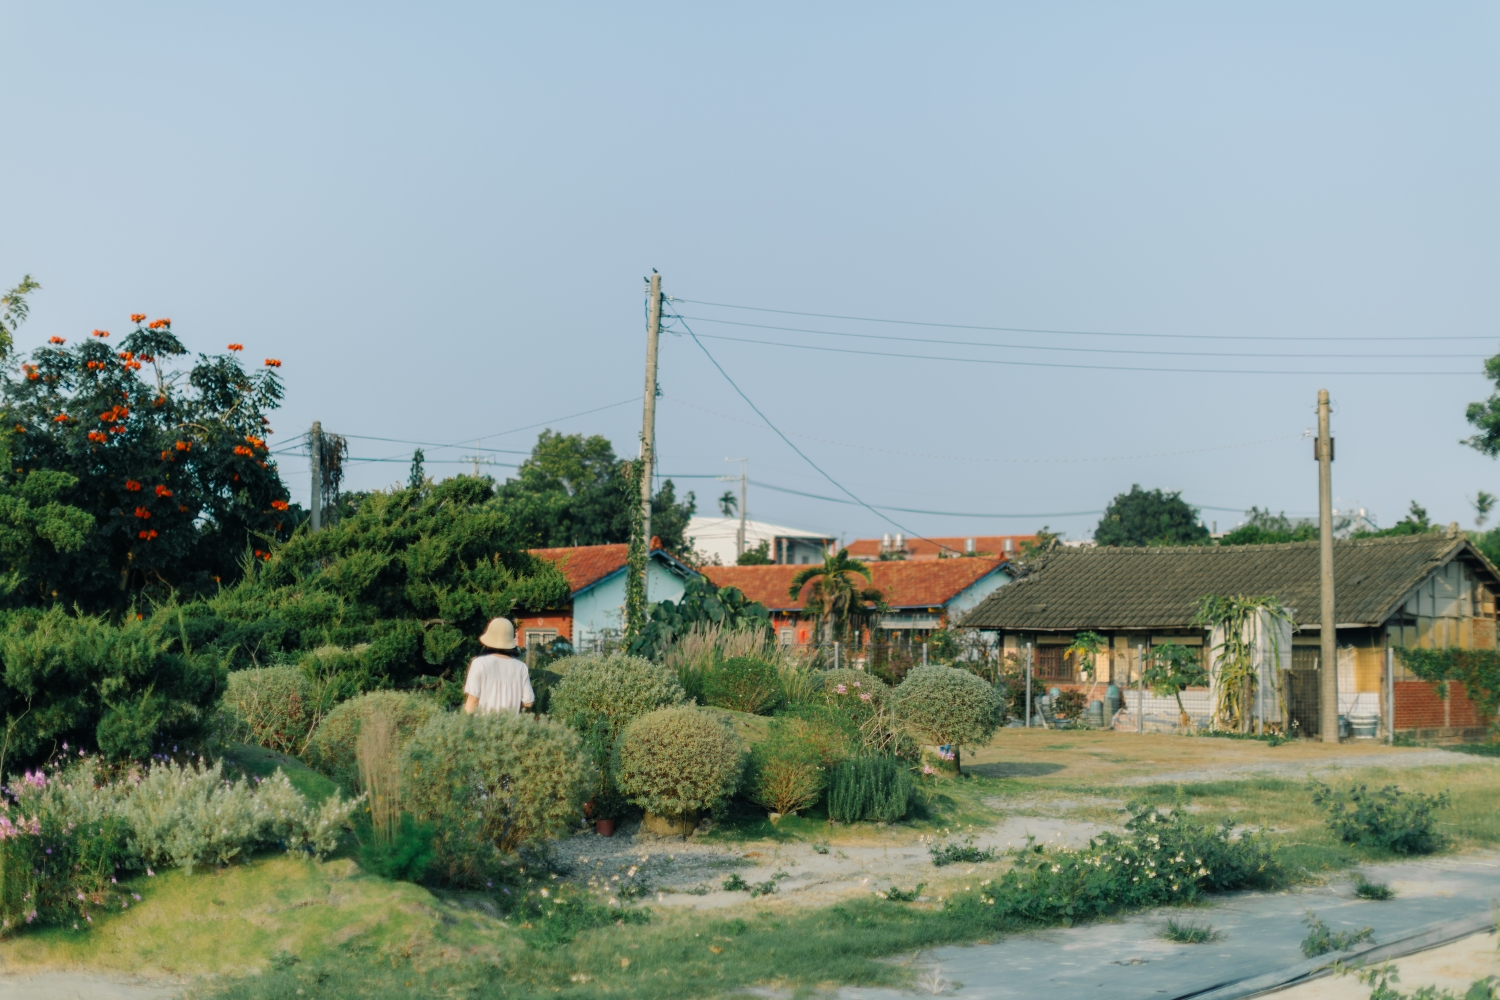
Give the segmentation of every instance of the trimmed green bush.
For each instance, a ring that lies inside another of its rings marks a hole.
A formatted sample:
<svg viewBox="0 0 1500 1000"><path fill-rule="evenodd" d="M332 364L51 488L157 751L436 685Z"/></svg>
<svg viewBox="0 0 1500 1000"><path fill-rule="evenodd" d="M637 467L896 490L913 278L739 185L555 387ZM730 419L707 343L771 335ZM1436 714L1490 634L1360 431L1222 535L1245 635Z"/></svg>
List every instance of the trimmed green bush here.
<svg viewBox="0 0 1500 1000"><path fill-rule="evenodd" d="M892 692L891 687L875 675L862 671L843 668L822 672L822 694L825 701L831 704L843 705L851 709L861 706L877 707L886 702Z"/></svg>
<svg viewBox="0 0 1500 1000"><path fill-rule="evenodd" d="M299 668L290 665L236 671L230 673L223 704L226 734L230 739L259 745L278 752L297 755L305 749L309 735L317 720L317 711L312 687L306 676Z"/></svg>
<svg viewBox="0 0 1500 1000"><path fill-rule="evenodd" d="M779 674L774 664L756 657L734 657L715 664L703 673L703 696L706 704L750 714L767 714L782 702L784 695Z"/></svg>
<svg viewBox="0 0 1500 1000"><path fill-rule="evenodd" d="M617 735L632 719L657 709L682 703L686 697L673 671L639 657L613 654L607 656L583 655L565 658L551 665L551 670L562 675L551 692L550 715L580 729L591 726L599 716L609 720L613 734Z"/></svg>
<svg viewBox="0 0 1500 1000"><path fill-rule="evenodd" d="M596 780L577 733L563 724L527 716L442 713L415 732L402 753L401 802L417 821L436 825L429 874L452 886L479 888L499 872L509 854L519 847L565 835L581 814L581 805Z"/></svg>
<svg viewBox="0 0 1500 1000"><path fill-rule="evenodd" d="M830 778L828 793L828 813L831 820L843 823L866 821L891 823L905 818L910 809L915 792L909 771L903 762L891 757L879 756L861 756L844 761L835 767Z"/></svg>
<svg viewBox="0 0 1500 1000"><path fill-rule="evenodd" d="M657 816L681 816L716 807L736 791L744 768L745 749L743 743L727 721L691 706L664 708L641 716L625 726L612 761L618 787L631 801Z"/></svg>
<svg viewBox="0 0 1500 1000"><path fill-rule="evenodd" d="M932 745L951 745L954 749L955 769L961 773L960 746L982 746L988 743L998 726L1002 710L1001 701L994 687L969 671L943 666L927 666L912 670L893 694L894 707L901 720Z"/></svg>
<svg viewBox="0 0 1500 1000"><path fill-rule="evenodd" d="M859 752L861 739L858 724L838 707L819 705L800 705L784 711L769 724L772 737L793 740L812 750L821 766L828 770Z"/></svg>
<svg viewBox="0 0 1500 1000"><path fill-rule="evenodd" d="M322 719L308 742L305 757L308 764L353 791L359 784L356 750L360 733L364 723L378 713L387 716L395 724L396 748L398 753L418 730L443 710L432 698L412 692L376 691L356 697L337 706Z"/></svg>
<svg viewBox="0 0 1500 1000"><path fill-rule="evenodd" d="M775 814L793 814L814 804L821 796L826 780L826 772L820 747L806 738L812 728L804 720L793 718L778 718L771 722L767 738L751 747L747 783L750 799Z"/></svg>

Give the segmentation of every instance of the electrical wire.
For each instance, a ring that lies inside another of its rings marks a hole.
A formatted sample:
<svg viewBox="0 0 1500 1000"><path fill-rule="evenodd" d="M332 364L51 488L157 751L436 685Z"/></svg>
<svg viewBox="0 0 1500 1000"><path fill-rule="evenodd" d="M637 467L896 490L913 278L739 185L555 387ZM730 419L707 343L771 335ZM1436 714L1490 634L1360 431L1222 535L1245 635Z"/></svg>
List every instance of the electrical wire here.
<svg viewBox="0 0 1500 1000"><path fill-rule="evenodd" d="M1169 339L1285 341L1361 341L1462 340L1495 340L1494 335L1372 336L1282 336L1258 334L1186 334L1132 333L1113 331L1092 331L944 323L798 311L704 301L673 297L672 301L723 308L806 317L922 327L1000 332L1034 333L1055 335Z"/></svg>
<svg viewBox="0 0 1500 1000"><path fill-rule="evenodd" d="M1298 371L1238 368L1219 369L1151 367L1147 366L1095 365L909 354L761 340L723 335L702 334L703 338L751 344L763 347L771 346L834 353L896 358L904 360L922 360L1023 367L1188 374L1335 376L1474 376L1482 371Z"/></svg>
<svg viewBox="0 0 1500 1000"><path fill-rule="evenodd" d="M1095 354L1116 354L1175 357L1252 358L1268 359L1282 357L1292 360L1304 359L1347 358L1349 353L1270 355L1264 352L1181 351L1056 346L998 343L983 341L913 337L834 331L744 322L706 317L683 317L691 320L740 327L855 339L987 348ZM1488 354L1376 354L1361 352L1359 358L1420 360L1432 358L1457 359L1484 359Z"/></svg>
<svg viewBox="0 0 1500 1000"><path fill-rule="evenodd" d="M728 374L681 316L673 316L682 323L685 329L709 360L736 392L794 452L825 479L857 504L894 526L906 535L929 541L864 501L836 480L809 457L766 416Z"/></svg>
<svg viewBox="0 0 1500 1000"><path fill-rule="evenodd" d="M1132 461L1196 454L1254 446L1308 437L1304 432L1253 441L1160 453L1106 457L1031 459L1013 458L997 458L985 456L959 456L924 453L887 449L790 432L795 437L842 447L912 458L1006 464L1069 464L1093 462ZM677 396L662 394L674 402L726 420L758 428L762 425L703 407Z"/></svg>

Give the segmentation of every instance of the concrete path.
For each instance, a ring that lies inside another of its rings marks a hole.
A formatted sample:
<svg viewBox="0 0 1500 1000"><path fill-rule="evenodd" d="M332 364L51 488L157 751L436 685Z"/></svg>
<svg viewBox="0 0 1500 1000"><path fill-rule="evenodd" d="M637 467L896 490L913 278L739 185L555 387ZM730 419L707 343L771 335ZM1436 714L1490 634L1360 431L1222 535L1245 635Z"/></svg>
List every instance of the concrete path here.
<svg viewBox="0 0 1500 1000"><path fill-rule="evenodd" d="M50 971L33 973L0 973L0 1000L171 1000L179 995L185 984L178 981L71 971Z"/></svg>
<svg viewBox="0 0 1500 1000"><path fill-rule="evenodd" d="M1335 932L1373 926L1377 942L1446 920L1489 913L1500 898L1500 853L1367 866L1361 870L1373 881L1389 882L1399 895L1387 903L1355 899L1348 877L1317 888L1292 892L1231 894L1201 909L1156 911L1112 923L1018 935L993 944L941 948L909 959L918 971L915 991L847 988L838 994L845 1000L888 1000L915 995L941 995L976 1000L1018 1000L1022 998L1132 1000L1176 1000L1303 962L1300 944L1306 934L1304 913L1311 909ZM1207 923L1224 934L1220 940L1202 945L1176 945L1157 937L1168 916Z"/></svg>

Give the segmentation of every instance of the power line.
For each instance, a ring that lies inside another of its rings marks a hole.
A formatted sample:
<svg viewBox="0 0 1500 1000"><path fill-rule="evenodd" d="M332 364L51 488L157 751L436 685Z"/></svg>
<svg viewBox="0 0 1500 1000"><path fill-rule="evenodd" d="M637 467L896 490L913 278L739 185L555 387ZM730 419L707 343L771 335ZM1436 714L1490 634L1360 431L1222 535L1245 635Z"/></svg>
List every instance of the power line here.
<svg viewBox="0 0 1500 1000"><path fill-rule="evenodd" d="M736 392L789 447L810 466L855 503L896 527L907 535L929 541L875 508L866 503L836 480L813 461L788 437L775 426L744 392L717 361L687 323L677 316L690 336L710 361Z"/></svg>
<svg viewBox="0 0 1500 1000"><path fill-rule="evenodd" d="M801 333L844 338L1003 349L1083 353L1186 357L1231 358L1244 357L1268 360L1274 357L1284 357L1290 359L1315 358L1346 358L1349 353L1272 355L1263 352L1245 352L1241 353L1198 351L1179 351L1052 346L1028 344L1013 344L968 340L955 340L833 331L744 322L706 317L683 317L689 319L739 327ZM1408 359L1447 358L1482 359L1488 356L1484 354L1374 354L1362 352L1360 358Z"/></svg>
<svg viewBox="0 0 1500 1000"><path fill-rule="evenodd" d="M904 360L922 360L992 365L1109 371L1120 371L1189 374L1339 376L1473 376L1483 372L1475 371L1453 372L1373 371L1298 371L1235 368L1227 369L1176 368L1142 366L1096 365L923 355L769 341L719 335L702 334L703 338L751 344L758 346L772 346L823 352L897 358Z"/></svg>
<svg viewBox="0 0 1500 1000"><path fill-rule="evenodd" d="M1034 333L1058 335L1174 339L1312 341L1393 341L1416 340L1494 340L1492 335L1380 336L1280 336L1256 334L1231 335L1219 334L1186 334L1132 333L1113 331L1092 331L944 323L798 311L704 301L673 297L672 301L726 308L786 315L910 326L1002 332Z"/></svg>
<svg viewBox="0 0 1500 1000"><path fill-rule="evenodd" d="M792 433L792 436L837 446L913 458L1007 464L1067 464L1093 462L1131 461L1196 454L1254 446L1307 437L1305 432L1253 441L1160 453L1106 457L1028 459L1014 458L996 458L984 456L962 456L922 453L881 448L802 434ZM723 419L759 428L759 424L712 410L690 402L679 396L665 396L677 403Z"/></svg>

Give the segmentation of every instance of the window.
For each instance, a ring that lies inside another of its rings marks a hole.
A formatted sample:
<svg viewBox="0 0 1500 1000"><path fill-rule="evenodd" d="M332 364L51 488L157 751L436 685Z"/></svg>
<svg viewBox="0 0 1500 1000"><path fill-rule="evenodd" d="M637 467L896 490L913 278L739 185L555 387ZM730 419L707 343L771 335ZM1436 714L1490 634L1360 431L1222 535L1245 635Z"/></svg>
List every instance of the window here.
<svg viewBox="0 0 1500 1000"><path fill-rule="evenodd" d="M524 633L523 644L528 647L534 646L542 646L550 643L557 639L559 632L555 629L527 629Z"/></svg>
<svg viewBox="0 0 1500 1000"><path fill-rule="evenodd" d="M790 628L783 628L778 630L778 644L785 646L795 645L795 636L794 629Z"/></svg>
<svg viewBox="0 0 1500 1000"><path fill-rule="evenodd" d="M1072 682L1074 678L1072 657L1065 655L1066 646L1058 645L1036 646L1033 668L1034 676L1039 679L1066 682Z"/></svg>

